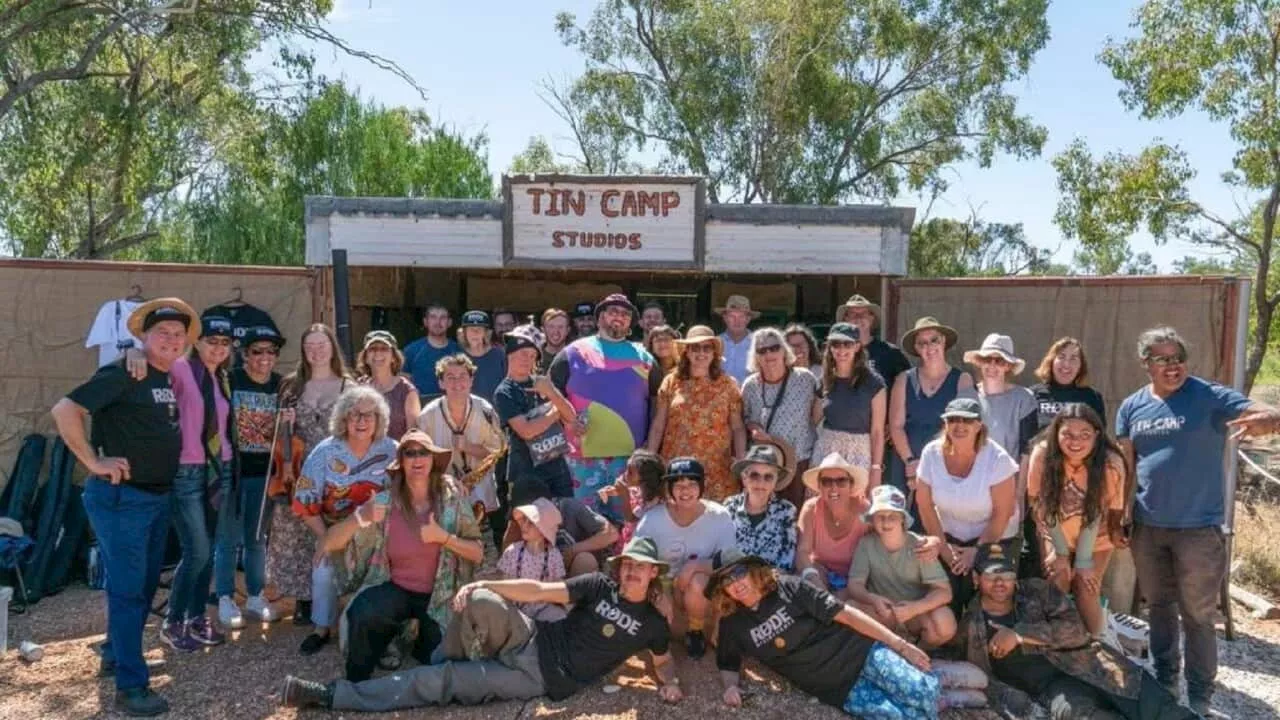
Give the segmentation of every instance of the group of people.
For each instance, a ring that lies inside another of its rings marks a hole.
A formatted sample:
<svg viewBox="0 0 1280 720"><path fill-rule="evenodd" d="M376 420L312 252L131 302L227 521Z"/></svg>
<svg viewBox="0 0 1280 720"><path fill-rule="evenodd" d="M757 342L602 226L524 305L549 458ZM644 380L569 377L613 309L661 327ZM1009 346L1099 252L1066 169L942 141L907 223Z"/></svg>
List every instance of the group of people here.
<svg viewBox="0 0 1280 720"><path fill-rule="evenodd" d="M116 677L118 709L137 717L163 713L168 703L151 689L141 640L171 522L183 546L160 639L177 652L222 644L226 630L278 619L264 586L295 600L293 622L313 626L299 650L312 655L339 638L345 677L328 685L287 677L282 698L288 704L373 711L500 698L566 697L646 649L664 701L683 696L669 650L674 627L683 627L685 655L695 661L713 645L726 705L741 705L740 663L752 657L819 699L861 718L929 718L985 689L984 700L1016 713L1045 707L1052 717L1184 718L1209 713L1217 658L1213 618L1226 565L1222 457L1228 437L1280 431L1280 412L1188 373L1186 343L1171 327L1154 328L1139 337L1137 357L1150 377L1117 411L1111 433L1080 342L1061 338L1044 355L1031 388L1014 383L1026 366L1007 335L993 334L963 356L973 375L948 363L959 334L934 318L919 318L896 346L876 336L880 308L860 295L843 304L821 345L804 325L748 329L757 316L746 297L732 296L717 310L726 331L667 326L660 306L637 307L622 294L518 324L512 312L465 311L453 339L451 310L433 303L422 314L426 336L404 346L388 331L370 331L350 372L332 329L317 323L303 333L297 369L285 378L274 369L286 340L273 327L251 328L234 348L226 319L169 297L143 303L128 319L143 347L104 367L52 408L58 430L90 474L83 497L106 568L108 625L101 670ZM1150 616L1154 679L1102 639L1107 611L1133 602L1133 574L1105 572L1120 557L1131 557ZM966 693L932 656L968 661L985 676ZM476 581L488 525L503 580ZM1185 636L1188 709L1178 705L1181 637ZM236 564L243 566L247 600L235 602ZM419 666L374 678L377 669L399 669L408 653ZM218 601L216 620L205 611L211 582Z"/></svg>

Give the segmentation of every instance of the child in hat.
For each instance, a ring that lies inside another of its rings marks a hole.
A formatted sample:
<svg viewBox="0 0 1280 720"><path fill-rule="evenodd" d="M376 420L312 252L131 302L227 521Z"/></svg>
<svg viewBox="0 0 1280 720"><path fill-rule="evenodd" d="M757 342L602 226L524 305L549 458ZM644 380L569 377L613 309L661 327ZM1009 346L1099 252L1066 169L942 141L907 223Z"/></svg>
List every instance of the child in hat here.
<svg viewBox="0 0 1280 720"><path fill-rule="evenodd" d="M513 509L512 518L519 528L521 539L513 543L505 549L498 563L498 568L504 579L525 579L543 582L553 582L562 580L567 576L563 556L556 548L556 537L561 525L561 514L556 506L546 498L538 498L531 503ZM565 612L562 606L549 603L523 603L520 607L530 618L548 622L563 619Z"/></svg>

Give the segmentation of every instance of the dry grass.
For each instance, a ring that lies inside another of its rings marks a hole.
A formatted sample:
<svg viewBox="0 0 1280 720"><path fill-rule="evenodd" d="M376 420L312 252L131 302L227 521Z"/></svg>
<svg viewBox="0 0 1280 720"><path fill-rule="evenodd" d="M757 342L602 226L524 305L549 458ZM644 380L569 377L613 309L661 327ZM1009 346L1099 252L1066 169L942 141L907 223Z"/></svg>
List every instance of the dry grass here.
<svg viewBox="0 0 1280 720"><path fill-rule="evenodd" d="M1264 501L1254 502L1237 502L1233 559L1238 565L1232 576L1233 580L1280 603L1280 545L1276 534L1280 529L1280 505Z"/></svg>

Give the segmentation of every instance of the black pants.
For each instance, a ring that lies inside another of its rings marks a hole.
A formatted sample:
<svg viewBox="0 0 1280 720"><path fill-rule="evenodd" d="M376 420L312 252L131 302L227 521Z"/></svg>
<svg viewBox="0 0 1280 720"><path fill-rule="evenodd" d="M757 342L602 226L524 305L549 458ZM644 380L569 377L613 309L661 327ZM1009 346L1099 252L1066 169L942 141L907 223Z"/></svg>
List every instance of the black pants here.
<svg viewBox="0 0 1280 720"><path fill-rule="evenodd" d="M1113 695L1073 677L1063 674L1051 683L1038 697L1038 701L1048 709L1051 720L1194 720L1199 717L1189 709L1183 706L1150 675L1143 672L1139 698L1133 699Z"/></svg>
<svg viewBox="0 0 1280 720"><path fill-rule="evenodd" d="M500 551L503 547L502 541L506 531L509 519L510 499L510 488L507 477L507 456L503 455L495 465L495 482L498 500L498 508L488 514L487 518L492 532L494 544Z"/></svg>
<svg viewBox="0 0 1280 720"><path fill-rule="evenodd" d="M432 594L410 592L388 581L383 584L366 589L357 596L348 611L348 650L346 664L346 679L352 682L360 682L370 678L391 641L400 633L403 623L412 619L419 620L419 632L412 655L421 663L427 664L432 652L442 639L442 631L427 613Z"/></svg>

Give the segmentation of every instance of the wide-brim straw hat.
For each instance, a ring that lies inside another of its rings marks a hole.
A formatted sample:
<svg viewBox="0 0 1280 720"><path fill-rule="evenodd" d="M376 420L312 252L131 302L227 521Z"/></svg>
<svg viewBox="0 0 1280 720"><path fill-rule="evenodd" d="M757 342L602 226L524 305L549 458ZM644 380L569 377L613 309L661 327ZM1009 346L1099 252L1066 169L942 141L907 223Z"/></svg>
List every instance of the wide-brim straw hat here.
<svg viewBox="0 0 1280 720"><path fill-rule="evenodd" d="M739 478L749 465L760 464L771 466L778 470L779 474L775 490L775 494L784 490L790 485L795 475L796 459L794 450L788 443L775 437L769 441L753 444L742 459L735 461L731 467L732 474Z"/></svg>
<svg viewBox="0 0 1280 720"><path fill-rule="evenodd" d="M864 493L869 484L869 472L864 468L850 464L837 452L831 452L818 465L810 468L802 475L805 486L816 493L821 493L819 477L824 470L838 470L849 476L853 482L852 494L856 496Z"/></svg>
<svg viewBox="0 0 1280 720"><path fill-rule="evenodd" d="M958 333L954 328L944 325L931 315L916 320L914 326L901 337L900 347L906 354L919 357L919 353L915 349L915 339L919 333L928 330L934 330L944 337L944 350L950 350L958 341Z"/></svg>
<svg viewBox="0 0 1280 720"><path fill-rule="evenodd" d="M684 337L673 341L683 350L685 346L699 344L710 341L715 343L717 350L717 355L723 355L724 348L722 339L709 326L701 325L696 325L691 327Z"/></svg>
<svg viewBox="0 0 1280 720"><path fill-rule="evenodd" d="M855 294L848 299L838 310L837 320L843 320L846 310L860 307L869 308L873 313L878 321L881 316L881 307L860 294Z"/></svg>
<svg viewBox="0 0 1280 720"><path fill-rule="evenodd" d="M965 352L963 359L967 364L976 364L979 359L983 358L998 357L1013 366L1012 372L1015 376L1024 370L1026 365L1025 361L1014 354L1014 346L1011 337L996 333L991 333L984 340L979 349Z"/></svg>
<svg viewBox="0 0 1280 720"><path fill-rule="evenodd" d="M749 298L741 295L730 295L726 301L725 306L713 309L717 315L722 315L729 311L740 311L744 312L752 319L758 318L762 313L752 310Z"/></svg>
<svg viewBox="0 0 1280 720"><path fill-rule="evenodd" d="M427 433L419 429L410 429L401 439L398 445L395 459L387 466L387 470L392 471L399 470L401 466L402 452L411 444L420 445L432 453L433 469L443 472L447 470L452 459L453 451L437 445Z"/></svg>
<svg viewBox="0 0 1280 720"><path fill-rule="evenodd" d="M127 320L127 328L131 335L140 338L145 334L144 325L148 316L157 311L166 311L174 313L173 320L181 320L181 316L185 316L187 328L188 342L193 343L199 339L201 331L200 316L189 304L179 298L173 297L164 297L146 301L135 308Z"/></svg>

